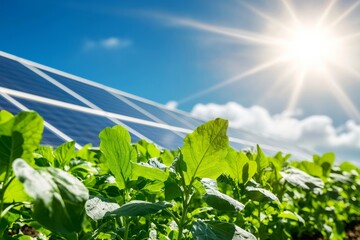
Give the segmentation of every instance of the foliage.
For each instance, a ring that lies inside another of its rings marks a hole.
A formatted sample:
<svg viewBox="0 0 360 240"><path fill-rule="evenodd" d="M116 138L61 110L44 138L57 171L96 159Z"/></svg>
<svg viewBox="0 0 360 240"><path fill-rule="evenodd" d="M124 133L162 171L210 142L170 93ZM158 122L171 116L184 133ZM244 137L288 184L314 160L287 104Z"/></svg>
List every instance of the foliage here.
<svg viewBox="0 0 360 240"><path fill-rule="evenodd" d="M158 149L155 145L142 140L133 144L127 130L120 126L104 129L99 135L101 148L97 149L87 145L79 150L75 148L75 142L68 142L56 148L40 145L42 131L44 127L42 118L34 112L21 112L16 117L5 111L0 111L0 239L175 239L286 239L299 238L305 234L320 234L327 239L345 239L345 223L360 219L360 169L348 161L336 166L334 154L314 155L311 161L290 161L290 156L279 153L274 156L267 156L258 145L254 151L241 152L230 147L226 133L228 124L226 120L217 119L207 122L185 137L182 148L175 150Z"/></svg>

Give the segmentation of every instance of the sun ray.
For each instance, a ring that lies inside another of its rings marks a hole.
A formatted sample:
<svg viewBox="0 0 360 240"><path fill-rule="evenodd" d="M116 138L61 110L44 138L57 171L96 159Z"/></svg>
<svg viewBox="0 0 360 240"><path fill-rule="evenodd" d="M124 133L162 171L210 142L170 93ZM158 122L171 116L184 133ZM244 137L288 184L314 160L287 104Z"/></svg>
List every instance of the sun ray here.
<svg viewBox="0 0 360 240"><path fill-rule="evenodd" d="M263 105L265 102L266 101L271 98L271 95L275 93L277 94L282 87L283 87L283 83L288 79L290 74L291 74L295 71L295 67L287 69L280 77L279 76L276 80L271 86L265 93L265 94L261 96L257 102L259 105Z"/></svg>
<svg viewBox="0 0 360 240"><path fill-rule="evenodd" d="M246 3L241 2L241 4L250 10L254 13L261 17L265 20L275 24L280 27L287 32L292 32L291 28L288 27L276 19L268 15L252 6Z"/></svg>
<svg viewBox="0 0 360 240"><path fill-rule="evenodd" d="M247 42L265 45L278 45L283 44L284 40L273 37L255 33L250 32L238 29L223 27L198 21L192 19L171 17L170 19L172 22L180 25L189 27L204 31L232 37L243 40Z"/></svg>
<svg viewBox="0 0 360 240"><path fill-rule="evenodd" d="M260 65L254 67L244 72L226 80L218 84L212 86L196 93L188 96L178 101L177 100L178 104L182 104L191 100L193 100L199 97L207 94L217 90L230 84L245 78L246 77L250 76L265 70L278 64L281 62L285 61L287 59L284 57L279 57L279 58L264 63Z"/></svg>
<svg viewBox="0 0 360 240"><path fill-rule="evenodd" d="M296 25L301 25L299 20L293 9L293 7L289 4L288 0L283 0L281 1L282 3L285 7L290 16Z"/></svg>
<svg viewBox="0 0 360 240"><path fill-rule="evenodd" d="M354 40L359 37L360 37L360 32L356 32L354 33L340 37L337 40L337 41L342 42Z"/></svg>
<svg viewBox="0 0 360 240"><path fill-rule="evenodd" d="M336 62L332 61L331 63L337 67L342 69L344 71L354 76L354 77L358 77L355 79L358 81L360 81L360 72L353 67L348 64L346 64L346 65L340 62Z"/></svg>
<svg viewBox="0 0 360 240"><path fill-rule="evenodd" d="M306 69L302 69L298 75L297 74L296 84L295 84L289 101L287 106L286 111L291 112L293 112L298 103L302 89L304 84L306 73Z"/></svg>
<svg viewBox="0 0 360 240"><path fill-rule="evenodd" d="M344 91L335 79L330 75L328 71L324 70L323 71L325 77L326 75L326 79L329 84L328 86L333 93L334 96L342 107L344 111L348 114L348 116L358 121L360 121L360 113L359 111L349 97L348 97Z"/></svg>
<svg viewBox="0 0 360 240"><path fill-rule="evenodd" d="M338 1L336 0L332 0L325 9L323 13L319 19L317 23L317 26L320 27L322 26L326 18L332 9L332 8L335 4Z"/></svg>
<svg viewBox="0 0 360 240"><path fill-rule="evenodd" d="M330 24L326 27L331 28L332 28L338 24L342 21L353 11L360 5L360 0L356 2L352 5L342 14Z"/></svg>

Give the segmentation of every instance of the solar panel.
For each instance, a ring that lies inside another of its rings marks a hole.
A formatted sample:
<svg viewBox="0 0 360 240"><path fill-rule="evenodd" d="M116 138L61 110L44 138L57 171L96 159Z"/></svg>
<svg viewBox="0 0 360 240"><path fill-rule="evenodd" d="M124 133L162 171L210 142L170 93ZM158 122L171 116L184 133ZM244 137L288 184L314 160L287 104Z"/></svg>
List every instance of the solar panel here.
<svg viewBox="0 0 360 240"><path fill-rule="evenodd" d="M76 140L80 145L84 145L90 143L94 146L99 146L99 140L98 135L102 129L116 125L116 124L107 118L85 113L58 107L52 105L19 98L13 98L17 101L25 106L29 109L37 112L48 122L52 125L71 138ZM132 134L131 138L135 141L141 140L139 138Z"/></svg>
<svg viewBox="0 0 360 240"><path fill-rule="evenodd" d="M182 146L184 136L205 121L193 117L189 114L178 110L170 110L161 105L124 92L101 85L79 77L56 70L0 51L0 94L7 96L25 108L32 109L40 113L47 122L43 143L56 146L65 140L75 139L79 145L90 143L95 146L99 145L98 133L105 127L120 124L128 128L134 142L142 138L149 140L161 147L175 149ZM272 153L278 151L292 152L304 158L310 155L307 151L292 146L288 144L244 131L229 128L228 134L230 138L230 144L238 149L250 146L255 146L258 142L266 152ZM1 96L0 101L0 107L14 113L19 112L19 107L9 102Z"/></svg>
<svg viewBox="0 0 360 240"><path fill-rule="evenodd" d="M148 103L134 99L131 99L124 96L121 96L127 99L129 101L135 104L143 109L148 112L154 115L165 123L170 125L179 127L184 128L195 128L196 126L181 120L171 114L168 110L160 108Z"/></svg>
<svg viewBox="0 0 360 240"><path fill-rule="evenodd" d="M44 129L41 143L44 145L48 145L57 146L62 144L63 142L64 144L64 139L63 139L52 132L46 127ZM5 110L15 115L21 111L22 110L11 103L6 99L4 97L0 96L0 110Z"/></svg>
<svg viewBox="0 0 360 240"><path fill-rule="evenodd" d="M130 106L103 89L96 87L77 81L68 78L48 71L43 71L43 72L66 86L72 90L78 93L83 97L98 107L106 111L111 112L122 114L124 115L142 119L152 121L152 119Z"/></svg>
<svg viewBox="0 0 360 240"><path fill-rule="evenodd" d="M10 59L0 56L0 87L3 87L27 93L34 94L40 96L58 100L75 104L85 106L83 103L76 99L72 96L63 91L59 91L59 88L58 88L29 69L20 63Z"/></svg>

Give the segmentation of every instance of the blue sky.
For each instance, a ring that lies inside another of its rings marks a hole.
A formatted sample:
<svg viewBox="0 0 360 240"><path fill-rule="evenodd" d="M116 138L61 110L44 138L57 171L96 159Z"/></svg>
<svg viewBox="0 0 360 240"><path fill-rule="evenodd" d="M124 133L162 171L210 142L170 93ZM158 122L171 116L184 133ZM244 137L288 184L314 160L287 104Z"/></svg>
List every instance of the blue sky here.
<svg viewBox="0 0 360 240"><path fill-rule="evenodd" d="M320 75L308 74L292 110L300 114L286 115L286 111L295 89L297 72L284 75L289 68L290 64L280 64L184 102L188 97L225 81L275 57L273 50L267 46L217 32L218 29L244 32L257 35L278 36L272 23L251 11L246 5L250 5L254 8L286 25L292 21L291 15L283 2L259 0L253 1L238 0L228 1L162 1L158 0L116 1L71 1L24 1L15 0L3 2L0 10L0 50L52 67L165 104L170 101L180 101L178 108L199 114L194 107L201 102L201 116L205 118L214 117L209 111L211 103L226 109L228 103L233 102L247 110L244 114L253 114L252 107L257 105L268 114L271 121L275 121L279 115L292 119L296 119L301 126L307 118L315 116L329 117L322 126L329 126L330 130L324 127L325 134L336 135L336 141L343 141L341 133L353 133L358 131L357 109L360 108L360 96L357 92L360 88L359 75L349 70L342 71L331 65L329 74L336 79L341 87L341 91L327 87L329 83L322 80L326 76ZM326 21L337 19L353 6L351 10L337 25L337 35L350 35L356 32L360 22L360 8L355 0L337 1L331 8ZM329 5L329 1L312 1L286 1L292 8L297 17L308 24L314 16L319 17ZM351 68L357 70L356 60L359 52L359 45L353 40L347 44L351 46L351 53L347 59L352 59ZM276 81L283 76L286 80L272 88ZM358 149L352 145L351 154L358 153ZM262 129L264 124L260 123L251 127ZM355 134L351 141L360 141ZM243 121L240 127L249 127ZM233 118L227 114L219 115ZM354 124L354 130L348 125Z"/></svg>

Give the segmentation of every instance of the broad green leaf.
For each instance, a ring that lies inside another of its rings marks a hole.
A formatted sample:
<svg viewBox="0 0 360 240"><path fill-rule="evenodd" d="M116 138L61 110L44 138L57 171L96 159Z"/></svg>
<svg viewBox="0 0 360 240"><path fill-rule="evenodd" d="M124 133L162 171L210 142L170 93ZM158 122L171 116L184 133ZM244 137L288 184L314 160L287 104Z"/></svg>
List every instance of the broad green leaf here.
<svg viewBox="0 0 360 240"><path fill-rule="evenodd" d="M273 193L268 190L262 188L249 186L245 188L247 189L246 196L247 196L254 201L263 202L269 202L274 201L278 203L280 203L279 199Z"/></svg>
<svg viewBox="0 0 360 240"><path fill-rule="evenodd" d="M304 224L305 224L305 222L303 218L297 214L287 210L284 211L278 215L279 218L283 218L292 220L300 222Z"/></svg>
<svg viewBox="0 0 360 240"><path fill-rule="evenodd" d="M256 240L256 237L250 233L239 227L234 224L225 222L217 221L206 221L198 220L193 223L191 230L193 237L193 239L198 240L202 240L204 239L211 240Z"/></svg>
<svg viewBox="0 0 360 240"><path fill-rule="evenodd" d="M293 165L297 168L315 177L320 177L320 179L323 175L323 172L322 167L318 165L315 163L307 161L302 161L300 162L295 162Z"/></svg>
<svg viewBox="0 0 360 240"><path fill-rule="evenodd" d="M323 181L319 178L313 177L306 173L298 169L292 168L290 168L286 170L281 172L280 173L285 180L289 183L294 186L298 186L304 189L324 188L324 184Z"/></svg>
<svg viewBox="0 0 360 240"><path fill-rule="evenodd" d="M142 216L144 215L157 213L159 211L172 206L170 203L166 202L158 202L154 203L143 201L137 200L133 200L123 205L119 208L111 212L106 214L106 216Z"/></svg>
<svg viewBox="0 0 360 240"><path fill-rule="evenodd" d="M174 156L169 150L165 150L161 153L160 157L163 163L167 166L171 166L174 160Z"/></svg>
<svg viewBox="0 0 360 240"><path fill-rule="evenodd" d="M49 165L53 166L55 165L55 161L53 148L50 146L39 146L36 151L37 155L38 154L35 158L35 161L41 163L41 166L46 165L46 161Z"/></svg>
<svg viewBox="0 0 360 240"><path fill-rule="evenodd" d="M267 158L263 152L259 145L257 145L257 152L255 161L257 164L257 172L261 172L262 171L269 166L269 162Z"/></svg>
<svg viewBox="0 0 360 240"><path fill-rule="evenodd" d="M87 161L92 163L96 163L98 159L96 158L97 154L98 148L94 148L93 149L92 144L85 144L81 149L76 152L76 158L79 158Z"/></svg>
<svg viewBox="0 0 360 240"><path fill-rule="evenodd" d="M208 190L206 194L202 197L207 204L215 209L223 211L241 211L245 206L241 203L227 195L215 190Z"/></svg>
<svg viewBox="0 0 360 240"><path fill-rule="evenodd" d="M156 158L160 156L161 152L154 144L150 143L147 146L147 151L149 155L150 158Z"/></svg>
<svg viewBox="0 0 360 240"><path fill-rule="evenodd" d="M215 179L227 169L224 160L226 156L228 148L228 138L226 134L228 123L226 120L220 119L215 119L204 124L197 128L193 133L189 134L185 137L184 144L182 148L183 160L185 166L181 166L184 174L184 178L187 185L191 183L196 177L203 178L208 178Z"/></svg>
<svg viewBox="0 0 360 240"><path fill-rule="evenodd" d="M354 170L360 173L360 169L355 165L352 163L348 161L344 161L346 162L342 162L339 166L341 170L347 172L352 172L350 171Z"/></svg>
<svg viewBox="0 0 360 240"><path fill-rule="evenodd" d="M38 146L42 138L42 134L44 126L43 119L35 112L20 112L15 118L15 122L13 128L13 133L17 132L21 134L23 138L23 143L21 147L23 152L21 158L27 161L31 161L33 157L32 156L33 153Z"/></svg>
<svg viewBox="0 0 360 240"><path fill-rule="evenodd" d="M329 177L329 175L331 171L332 166L335 160L335 154L331 152L327 153L326 153L322 156L320 156L314 155L314 163L315 163L320 166L321 166L322 170L322 176L325 177Z"/></svg>
<svg viewBox="0 0 360 240"><path fill-rule="evenodd" d="M96 221L99 220L103 219L105 215L109 212L111 212L121 207L120 206L120 205L116 203L113 203L105 201L102 199L98 197L94 197L86 201L85 207L86 213L90 218Z"/></svg>
<svg viewBox="0 0 360 240"><path fill-rule="evenodd" d="M15 117L10 113L4 110L1 110L0 113L0 135L3 135L10 136L12 132L13 125L15 121Z"/></svg>
<svg viewBox="0 0 360 240"><path fill-rule="evenodd" d="M226 157L226 159L228 166L226 170L226 174L228 175L238 183L242 183L246 184L254 175L256 173L257 165L255 161L250 161L247 157L243 152L237 152L231 148L229 148L228 153Z"/></svg>
<svg viewBox="0 0 360 240"><path fill-rule="evenodd" d="M75 233L81 231L84 218L84 205L89 196L88 191L84 185L76 178L66 172L59 169L51 168L44 168L37 170L32 168L23 159L16 159L13 164L13 169L16 176L24 185L25 192L33 199L33 218L46 228L65 237L70 237Z"/></svg>
<svg viewBox="0 0 360 240"><path fill-rule="evenodd" d="M67 165L69 165L71 159L72 159L76 156L75 149L75 141L69 141L71 142L67 142L61 145L57 148L56 148L54 152L54 156L56 160L58 166L62 168Z"/></svg>
<svg viewBox="0 0 360 240"><path fill-rule="evenodd" d="M146 163L141 162L139 163L132 163L134 162L131 163L132 173L131 180L136 180L140 177L143 177L150 180L158 180L163 182L167 180L168 176L168 172L166 172L150 165Z"/></svg>
<svg viewBox="0 0 360 240"><path fill-rule="evenodd" d="M43 128L43 120L37 113L33 112L22 112L18 114L15 118L11 118L9 114L5 112L1 112L1 117L3 122L0 126L0 133L2 134L0 137L0 174L10 169L12 162L17 158L22 158L29 162L33 162L33 152L38 146L41 140Z"/></svg>
<svg viewBox="0 0 360 240"><path fill-rule="evenodd" d="M204 201L210 206L218 210L225 211L241 211L245 207L243 204L227 195L222 193L217 189L215 180L207 179L206 178L201 180L205 188L206 193L203 197Z"/></svg>
<svg viewBox="0 0 360 240"><path fill-rule="evenodd" d="M165 189L164 187L165 199L167 201L169 201L178 197L182 196L182 191L180 187L176 181L175 180L176 176L172 176L176 174L172 173L170 173L170 177L164 182Z"/></svg>
<svg viewBox="0 0 360 240"><path fill-rule="evenodd" d="M107 165L111 172L114 176L119 187L121 189L125 188L127 182L132 174L132 164L131 166L132 153L131 155L132 150L130 134L128 132L124 127L120 126L115 126L111 128L105 128L99 135L100 141L100 149L103 155L106 160Z"/></svg>
<svg viewBox="0 0 360 240"><path fill-rule="evenodd" d="M31 198L25 193L24 189L24 185L16 178L12 180L12 181L7 188L4 195L4 201L5 203L20 202L30 202L31 200Z"/></svg>

